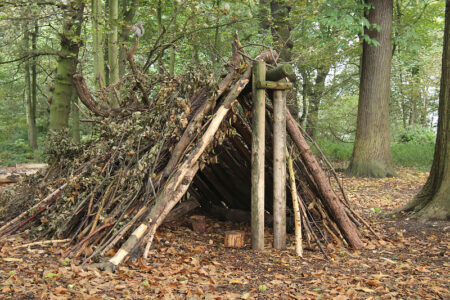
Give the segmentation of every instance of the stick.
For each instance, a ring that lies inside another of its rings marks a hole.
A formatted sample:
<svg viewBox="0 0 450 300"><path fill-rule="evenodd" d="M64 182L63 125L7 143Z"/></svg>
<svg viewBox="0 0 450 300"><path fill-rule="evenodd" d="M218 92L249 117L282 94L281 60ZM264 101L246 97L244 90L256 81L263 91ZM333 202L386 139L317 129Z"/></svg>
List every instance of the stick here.
<svg viewBox="0 0 450 300"><path fill-rule="evenodd" d="M251 72L251 68L249 66L239 80L235 83L219 108L211 119L208 127L203 135L198 142L196 147L192 150L190 154L178 168L178 171L172 176L158 196L155 204L151 210L146 222L141 224L116 254L109 262L108 269L114 269L120 264L130 251L134 247L140 242L140 238L149 230L149 241L145 249L150 248L153 236L157 228L173 206L178 202L183 194L179 192L186 186L188 187L198 169L198 161L201 156L207 147L213 140L215 134L231 108L232 103L248 83ZM150 223L150 229L147 224ZM182 186L179 191L180 184Z"/></svg>
<svg viewBox="0 0 450 300"><path fill-rule="evenodd" d="M297 192L295 177L292 158L289 154L288 150L286 148L286 154L288 166L289 175L290 179L291 192L293 204L294 213L295 227L295 238L296 244L295 251L298 256L303 257L302 237L301 214L300 216L299 204L297 200L298 197Z"/></svg>
<svg viewBox="0 0 450 300"><path fill-rule="evenodd" d="M53 240L39 241L30 243L23 245L21 245L13 247L13 249L17 249L22 248L29 247L37 245L55 244L58 243L65 243L70 241L70 239L62 239L60 240Z"/></svg>
<svg viewBox="0 0 450 300"><path fill-rule="evenodd" d="M3 225L0 229L0 235L1 235L12 225L19 221L26 216L26 215L42 205L43 206L47 204L49 202L66 188L68 184L77 179L81 174L80 174L73 177L54 191L49 195L39 202L12 220Z"/></svg>
<svg viewBox="0 0 450 300"><path fill-rule="evenodd" d="M348 243L355 249L360 249L364 247L364 245L359 236L358 229L354 223L350 220L345 211L341 201L334 192L328 181L326 179L324 172L315 158L291 114L288 108L286 108L286 120L288 131L293 141L297 147L309 171L317 183L317 186L323 199L336 221Z"/></svg>

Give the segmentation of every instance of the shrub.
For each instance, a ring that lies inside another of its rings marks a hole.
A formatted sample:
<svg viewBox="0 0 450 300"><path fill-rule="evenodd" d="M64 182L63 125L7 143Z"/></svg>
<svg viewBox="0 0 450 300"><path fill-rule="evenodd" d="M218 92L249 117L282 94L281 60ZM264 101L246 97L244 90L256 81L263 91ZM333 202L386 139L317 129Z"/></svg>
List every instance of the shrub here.
<svg viewBox="0 0 450 300"><path fill-rule="evenodd" d="M418 124L414 124L400 130L394 137L394 141L401 143L415 143L426 144L424 143L433 144L436 138L436 133L432 128L428 127L424 127Z"/></svg>

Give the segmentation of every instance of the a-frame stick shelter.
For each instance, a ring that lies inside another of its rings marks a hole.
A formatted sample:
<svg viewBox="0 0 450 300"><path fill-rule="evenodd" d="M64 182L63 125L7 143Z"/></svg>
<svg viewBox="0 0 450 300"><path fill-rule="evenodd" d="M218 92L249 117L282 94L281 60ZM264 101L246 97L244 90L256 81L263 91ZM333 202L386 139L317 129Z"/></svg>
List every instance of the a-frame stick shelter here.
<svg viewBox="0 0 450 300"><path fill-rule="evenodd" d="M0 235L8 235L36 223L54 236L71 238L72 246L65 255L86 255L85 249L92 249L86 261L105 254L118 245L123 245L103 267L114 269L133 251L140 249L143 256L147 257L157 229L171 211L187 193L198 201L202 210L212 215L219 214L251 220L253 249L262 249L264 245L264 225L274 219L275 247L282 249L285 245L286 225L287 198L297 197L298 205L307 242L316 241L321 249L323 242L345 243L354 248L363 247L356 214L343 205L343 200L334 191L325 173L313 154L285 103L285 89L291 88L292 84L282 79L293 73L292 66L284 65L269 70L265 69L276 60L277 54L271 51L259 55L253 67L237 38L233 45L233 52L226 76L216 85L205 85L193 90L189 77L169 78L159 92L149 92L154 83L145 84L145 76L139 73L134 63L131 88L120 109L110 109L102 106L98 99L110 94L106 89L103 94L91 95L81 74L73 77L80 99L104 128L105 136L83 148L82 160L58 160L41 181L55 185L54 191L31 205L32 207L0 228ZM294 185L286 184L286 143L292 146L290 152L293 162ZM40 217L46 214L52 216L47 219L60 223L39 223ZM129 127L144 118L149 125ZM295 193L285 193L291 186L297 187ZM117 125L124 123L121 131L117 131ZM105 133L116 134L114 140ZM63 197L75 200L61 202ZM186 94L185 98L179 96L181 90ZM88 177L102 179L84 181ZM58 174L67 174L63 181ZM132 52L127 58L134 62ZM133 141L139 135L139 144ZM104 144L103 152L97 150ZM264 153L274 153L272 158Z"/></svg>

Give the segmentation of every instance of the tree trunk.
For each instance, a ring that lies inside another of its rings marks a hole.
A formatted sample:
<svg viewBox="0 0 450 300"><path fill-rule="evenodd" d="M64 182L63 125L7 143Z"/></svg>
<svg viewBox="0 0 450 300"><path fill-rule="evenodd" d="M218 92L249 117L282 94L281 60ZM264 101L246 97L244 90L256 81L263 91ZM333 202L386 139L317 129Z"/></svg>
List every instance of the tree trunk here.
<svg viewBox="0 0 450 300"><path fill-rule="evenodd" d="M103 32L104 32L102 22L103 14L102 16L103 9L102 0L92 0L92 16L93 38L93 49L94 69L95 83L97 87L105 86L105 71L104 64L105 66L104 55L104 41Z"/></svg>
<svg viewBox="0 0 450 300"><path fill-rule="evenodd" d="M67 15L63 33L61 36L61 47L60 54L58 61L57 69L52 100L50 107L49 129L54 130L59 130L64 128L68 128L68 120L70 109L70 105L74 88L72 77L76 70L78 55L80 44L80 36L83 18L84 2L83 0L71 1L71 7L66 11Z"/></svg>
<svg viewBox="0 0 450 300"><path fill-rule="evenodd" d="M32 85L31 80L32 75L31 74L30 59L25 61L25 101L26 113L28 132L28 143L32 149L36 149L37 147L36 131L35 116L33 109ZM28 52L30 45L30 34L28 26L28 22L25 22L23 28L24 26L24 34L23 43L24 51Z"/></svg>
<svg viewBox="0 0 450 300"><path fill-rule="evenodd" d="M119 75L121 79L125 73L127 62L127 52L124 46L129 40L131 32L130 27L134 22L134 18L139 4L139 0L132 0L127 10L127 0L122 0L121 7L122 5L122 21L124 24L121 28L121 32L119 38L121 46L119 52Z"/></svg>
<svg viewBox="0 0 450 300"><path fill-rule="evenodd" d="M440 96L438 113L439 115L437 133L433 163L428 179L422 189L410 203L400 209L404 211L415 211L417 216L421 219L450 219L450 49L449 45L450 31L450 1L446 0L444 42L442 64L442 72L440 90Z"/></svg>
<svg viewBox="0 0 450 300"><path fill-rule="evenodd" d="M119 22L118 17L119 9L118 0L110 0L109 5L109 11L110 13L109 18L110 32L108 42L108 53L109 75L109 84L113 85L118 83L120 79L119 72L119 58L118 35L118 24ZM115 108L119 107L118 99L114 94L114 92L112 92L109 98L111 106Z"/></svg>
<svg viewBox="0 0 450 300"><path fill-rule="evenodd" d="M38 149L37 138L36 118L37 96L37 59L35 56L32 60L31 69L31 105L30 116L32 127L32 133L31 140L30 144L33 149ZM37 21L35 21L34 30L31 37L32 39L32 50L33 52L37 50L37 40L39 27Z"/></svg>
<svg viewBox="0 0 450 300"><path fill-rule="evenodd" d="M291 36L291 29L289 16L291 8L285 1L276 0L272 0L270 4L270 8L273 22L271 28L274 44L274 48L278 51L280 60L284 62L290 62L292 54L292 49L294 45Z"/></svg>
<svg viewBox="0 0 450 300"><path fill-rule="evenodd" d="M380 25L380 31L373 29L365 29L365 33L372 39L378 42L379 46L371 46L365 40L363 46L362 65L356 136L352 158L347 172L355 176L384 177L394 175L390 146L389 109L390 87L390 76L392 52L392 21L393 5L391 0L367 0L368 4L373 4L374 8L369 11L368 17L369 23Z"/></svg>
<svg viewBox="0 0 450 300"><path fill-rule="evenodd" d="M306 126L306 130L309 136L314 137L315 135L317 125L319 116L319 111L321 98L325 87L325 79L329 72L330 68L329 66L322 66L317 69L317 74L314 87L312 87L312 92L309 96L309 100L310 98L308 113L306 121L307 121Z"/></svg>
<svg viewBox="0 0 450 300"><path fill-rule="evenodd" d="M174 76L175 72L176 52L176 47L174 42L174 45L171 46L170 51L169 71L169 74L173 76ZM177 37L175 32L179 31L178 30L177 21L177 17L178 11L177 13L178 8L177 5L177 1L173 1L173 10L174 18L173 23L174 21L174 27L172 37L173 38Z"/></svg>

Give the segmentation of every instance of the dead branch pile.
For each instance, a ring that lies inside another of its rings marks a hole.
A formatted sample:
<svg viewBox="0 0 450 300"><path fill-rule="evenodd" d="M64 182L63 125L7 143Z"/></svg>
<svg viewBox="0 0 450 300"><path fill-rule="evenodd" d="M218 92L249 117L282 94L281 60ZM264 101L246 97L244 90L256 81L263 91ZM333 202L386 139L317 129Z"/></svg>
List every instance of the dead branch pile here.
<svg viewBox="0 0 450 300"><path fill-rule="evenodd" d="M50 167L46 174L27 180L14 191L15 204L4 213L11 219L0 226L0 235L5 236L27 228L38 237L71 238L72 246L65 255L76 256L84 255L87 259L104 255L113 247L122 246L111 261L116 266L133 250L143 249L146 256L156 230L171 210L187 192L201 204L201 208L214 214L219 211L233 210L246 213L250 210L251 123L251 90L247 87L251 74L251 66L236 39L226 76L219 82L214 81L214 76L196 72L177 77L159 76L149 79L138 71L133 59L136 43L128 57L132 70L132 80L127 83L128 93L121 86L111 87L95 95L90 93L81 75L75 75L74 80L80 99L91 111L96 130L92 140L79 146L71 143L67 135L55 134L49 142ZM332 189L327 176L318 165L293 118L288 114L287 126L291 139L290 154L293 158L301 214L307 243L316 242L323 252L322 242L347 243L356 248L361 247L360 234L355 226L364 221L352 211L343 193L338 197ZM105 103L112 93L115 98L123 94L120 109L109 109ZM271 183L268 179L266 187L266 211L272 212ZM271 177L271 164L268 160L266 170L267 179ZM29 209L14 212L16 204ZM267 152L271 151L271 138L267 138ZM270 117L273 109L268 103L266 113ZM13 197L4 191L0 198ZM266 134L271 136L271 126Z"/></svg>

